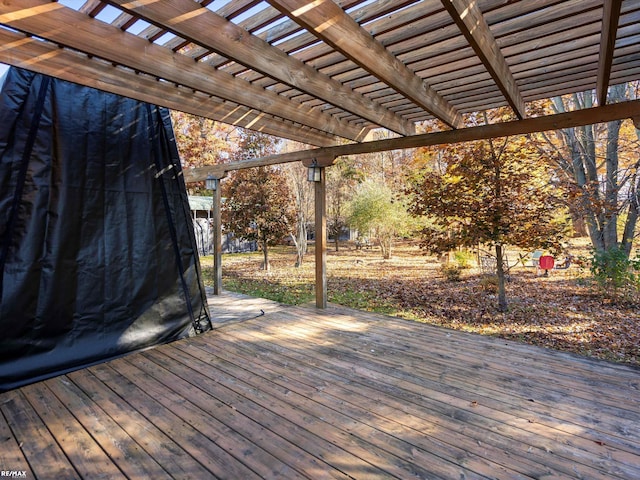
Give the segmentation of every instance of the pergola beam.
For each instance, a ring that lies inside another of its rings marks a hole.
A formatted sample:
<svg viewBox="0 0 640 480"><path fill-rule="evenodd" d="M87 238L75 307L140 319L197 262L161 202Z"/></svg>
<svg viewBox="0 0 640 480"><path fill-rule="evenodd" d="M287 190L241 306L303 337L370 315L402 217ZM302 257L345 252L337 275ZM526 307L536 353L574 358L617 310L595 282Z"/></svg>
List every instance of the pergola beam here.
<svg viewBox="0 0 640 480"><path fill-rule="evenodd" d="M120 65L208 94L212 95L322 131L353 140L361 140L366 133L366 129L360 129L317 110L310 108L209 66L138 37L76 11L59 3L45 0L14 0L10 2L0 2L0 24Z"/></svg>
<svg viewBox="0 0 640 480"><path fill-rule="evenodd" d="M15 31L0 29L0 62L108 92L192 114L239 127L252 129L264 133L316 146L331 146L339 143L338 137L285 122L276 118L245 107L203 94L197 94L186 88L176 88L173 84L157 81L154 77L147 76L77 52L61 48L54 44L33 39Z"/></svg>
<svg viewBox="0 0 640 480"><path fill-rule="evenodd" d="M450 126L456 128L462 127L462 118L455 108L436 92L364 29L338 5L332 1L311 2L307 0L267 0L270 4L351 60L358 65Z"/></svg>
<svg viewBox="0 0 640 480"><path fill-rule="evenodd" d="M402 135L415 134L415 127L380 105L355 92L346 86L306 64L222 17L201 6L192 0L173 0L169 2L151 2L131 0L108 0L113 4L152 23L168 26L172 31L180 36L214 51L245 66L318 98Z"/></svg>
<svg viewBox="0 0 640 480"><path fill-rule="evenodd" d="M190 182L202 180L211 172L217 173L261 166L281 164L327 157L335 158L340 156L380 152L401 149L449 144L540 132L609 122L615 120L640 117L640 99L563 113L506 122L398 138L292 152L244 161L198 168L184 171L185 181Z"/></svg>
<svg viewBox="0 0 640 480"><path fill-rule="evenodd" d="M478 6L478 2L474 0L442 0L442 4L455 22L491 76L513 110L520 119L525 118L525 104L515 79L483 15Z"/></svg>
<svg viewBox="0 0 640 480"><path fill-rule="evenodd" d="M612 64L621 8L622 0L605 0L603 7L602 26L601 30L600 51L596 87L598 104L602 106L606 104Z"/></svg>

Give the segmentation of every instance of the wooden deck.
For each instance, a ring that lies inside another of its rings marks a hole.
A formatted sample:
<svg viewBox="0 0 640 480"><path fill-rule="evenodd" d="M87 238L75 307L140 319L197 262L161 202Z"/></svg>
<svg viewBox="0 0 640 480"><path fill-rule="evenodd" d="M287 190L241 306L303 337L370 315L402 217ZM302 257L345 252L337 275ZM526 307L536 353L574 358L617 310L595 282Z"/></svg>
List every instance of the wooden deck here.
<svg viewBox="0 0 640 480"><path fill-rule="evenodd" d="M211 301L223 324L199 337L175 342L0 395L0 471L26 472L26 478L53 479L158 479L165 478L204 479L299 478L412 479L529 478L640 479L640 370L497 340L344 309L330 309L322 314L312 309L280 306L256 300L246 302L227 295Z"/></svg>

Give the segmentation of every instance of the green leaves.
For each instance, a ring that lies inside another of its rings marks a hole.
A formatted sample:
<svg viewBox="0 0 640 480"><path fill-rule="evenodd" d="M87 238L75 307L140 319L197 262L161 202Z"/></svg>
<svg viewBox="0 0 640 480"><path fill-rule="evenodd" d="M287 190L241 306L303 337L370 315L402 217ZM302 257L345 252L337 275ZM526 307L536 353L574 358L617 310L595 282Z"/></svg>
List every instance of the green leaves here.
<svg viewBox="0 0 640 480"><path fill-rule="evenodd" d="M408 213L402 202L393 195L390 188L383 184L369 181L361 184L350 204L349 224L358 230L363 236L373 235L381 246L384 258L391 258L391 247L394 237L406 233L409 223Z"/></svg>
<svg viewBox="0 0 640 480"><path fill-rule="evenodd" d="M624 251L616 246L605 250L594 251L591 261L591 272L602 291L607 295L614 299L621 299L625 300L635 298L640 292L640 255L633 259L629 259Z"/></svg>

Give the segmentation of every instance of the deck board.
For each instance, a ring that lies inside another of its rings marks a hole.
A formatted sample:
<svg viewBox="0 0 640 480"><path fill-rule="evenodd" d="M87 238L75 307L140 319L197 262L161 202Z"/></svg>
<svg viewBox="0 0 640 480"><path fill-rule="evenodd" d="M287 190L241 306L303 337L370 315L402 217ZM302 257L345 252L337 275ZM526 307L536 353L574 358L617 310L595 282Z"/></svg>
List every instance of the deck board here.
<svg viewBox="0 0 640 480"><path fill-rule="evenodd" d="M26 471L27 478L124 478L239 479L262 478L320 479L437 478L553 478L640 479L640 369L493 338L479 336L337 307L321 312L311 308L287 307L256 299L244 300L232 294L210 299L213 315L219 314L216 329L201 336L167 344L11 391L0 395L0 470Z"/></svg>
<svg viewBox="0 0 640 480"><path fill-rule="evenodd" d="M21 446L18 442L4 416L4 414L0 413L0 468L9 468L9 466L20 466L20 471L24 471L26 476L27 475L32 478L34 476L22 451ZM10 402L11 394L7 394L6 403Z"/></svg>

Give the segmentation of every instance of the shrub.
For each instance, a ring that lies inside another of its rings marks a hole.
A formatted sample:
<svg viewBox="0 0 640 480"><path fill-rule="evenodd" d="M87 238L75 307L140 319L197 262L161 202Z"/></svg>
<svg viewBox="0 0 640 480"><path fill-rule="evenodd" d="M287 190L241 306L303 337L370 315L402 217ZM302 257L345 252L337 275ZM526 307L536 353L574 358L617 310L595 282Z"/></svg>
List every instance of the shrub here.
<svg viewBox="0 0 640 480"><path fill-rule="evenodd" d="M447 280L452 282L456 282L461 280L462 266L455 264L443 264L440 268L441 273L444 275Z"/></svg>
<svg viewBox="0 0 640 480"><path fill-rule="evenodd" d="M592 256L590 270L599 288L608 296L615 297L629 298L640 290L640 256L637 255L635 259L630 259L626 256L625 252L617 247L613 247L606 250L595 251Z"/></svg>
<svg viewBox="0 0 640 480"><path fill-rule="evenodd" d="M471 265L475 258L475 256L473 253L466 250L461 250L453 252L453 259L461 269L467 269L471 267Z"/></svg>

